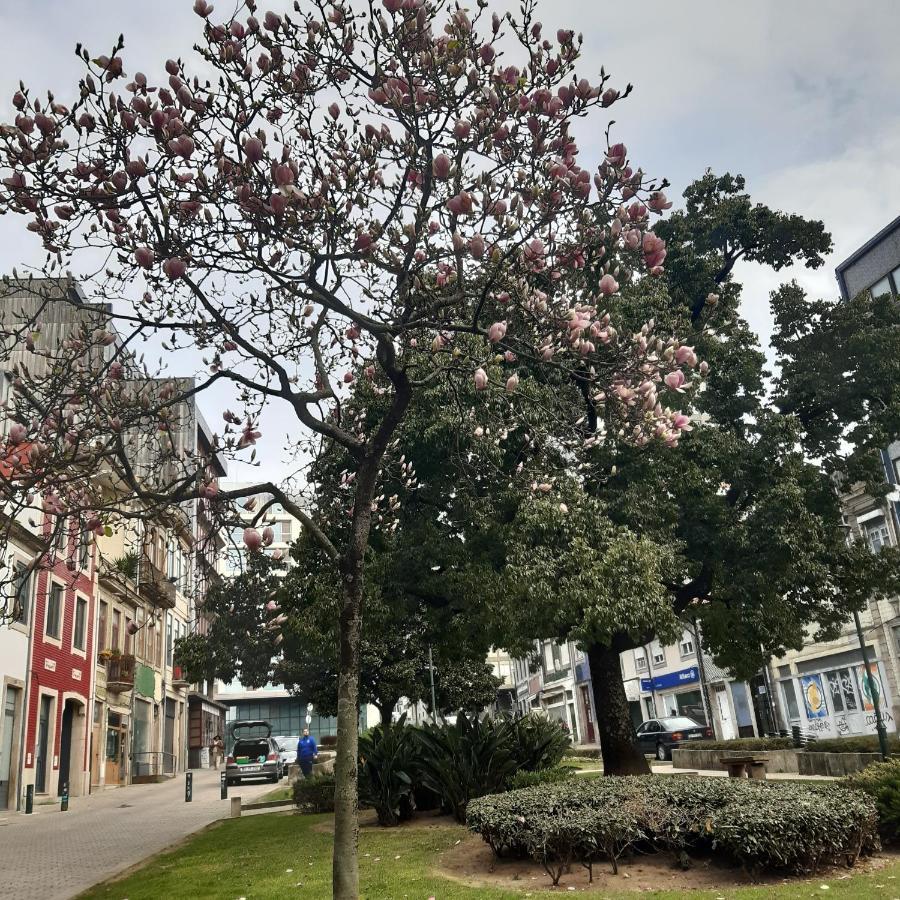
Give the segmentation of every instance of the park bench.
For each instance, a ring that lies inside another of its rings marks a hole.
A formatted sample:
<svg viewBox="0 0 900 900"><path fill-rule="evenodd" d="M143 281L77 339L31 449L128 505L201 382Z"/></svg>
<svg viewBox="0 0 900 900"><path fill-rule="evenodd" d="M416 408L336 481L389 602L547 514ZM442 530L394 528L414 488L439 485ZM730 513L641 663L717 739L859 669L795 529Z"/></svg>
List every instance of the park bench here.
<svg viewBox="0 0 900 900"><path fill-rule="evenodd" d="M721 756L719 762L728 770L729 777L738 778L748 777L758 780L766 780L766 759L758 756L749 755L745 756Z"/></svg>

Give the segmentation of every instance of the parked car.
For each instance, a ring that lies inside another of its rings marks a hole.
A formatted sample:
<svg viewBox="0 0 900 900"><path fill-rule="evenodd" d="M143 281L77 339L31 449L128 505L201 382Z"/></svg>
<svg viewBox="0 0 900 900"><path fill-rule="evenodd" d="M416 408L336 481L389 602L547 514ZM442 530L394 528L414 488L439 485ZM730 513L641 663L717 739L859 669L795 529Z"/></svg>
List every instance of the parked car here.
<svg viewBox="0 0 900 900"><path fill-rule="evenodd" d="M286 770L288 766L296 762L298 741L300 740L299 736L280 736L275 738L275 740L279 747L281 754L283 766Z"/></svg>
<svg viewBox="0 0 900 900"><path fill-rule="evenodd" d="M266 779L276 783L282 778L286 769L282 761L280 747L271 735L271 725L264 721L236 721L229 727L232 740L232 748L226 760L226 780L228 784L237 784L246 779Z"/></svg>
<svg viewBox="0 0 900 900"><path fill-rule="evenodd" d="M671 760L671 749L698 739L711 738L715 735L712 729L684 716L671 716L645 721L638 728L636 732L638 745L644 754L654 754L658 760Z"/></svg>

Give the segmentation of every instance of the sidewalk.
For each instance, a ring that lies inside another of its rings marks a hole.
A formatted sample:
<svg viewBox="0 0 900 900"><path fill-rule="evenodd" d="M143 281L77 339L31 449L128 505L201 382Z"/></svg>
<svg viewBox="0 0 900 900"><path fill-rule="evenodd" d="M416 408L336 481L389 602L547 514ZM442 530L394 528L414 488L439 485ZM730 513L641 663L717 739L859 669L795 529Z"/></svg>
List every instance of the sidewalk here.
<svg viewBox="0 0 900 900"><path fill-rule="evenodd" d="M193 780L193 802L184 803L185 776L181 774L168 783L126 786L72 799L67 813L59 812L59 804L36 805L32 816L21 813L0 814L0 897L18 900L68 900L88 888L169 847L212 822L230 815L230 800L220 800L219 771L195 769ZM229 787L229 794L250 801L274 790L276 786L268 783L255 783Z"/></svg>
<svg viewBox="0 0 900 900"><path fill-rule="evenodd" d="M651 761L651 771L655 774L688 774L706 777L729 777L726 770L707 770L675 768L671 762L665 762ZM838 780L832 776L804 775L793 773L767 773L767 780L776 781L780 780L821 782ZM602 770L602 763L598 758L596 769L579 769L575 775L595 775Z"/></svg>

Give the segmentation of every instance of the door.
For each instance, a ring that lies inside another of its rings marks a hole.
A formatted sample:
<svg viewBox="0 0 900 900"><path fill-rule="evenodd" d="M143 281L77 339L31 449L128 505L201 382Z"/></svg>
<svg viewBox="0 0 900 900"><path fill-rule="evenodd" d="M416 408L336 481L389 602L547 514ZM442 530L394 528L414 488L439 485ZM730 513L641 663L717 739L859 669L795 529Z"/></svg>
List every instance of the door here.
<svg viewBox="0 0 900 900"><path fill-rule="evenodd" d="M166 774L174 774L175 770L174 744L175 732L176 702L170 698L166 698L165 705L164 740L163 772Z"/></svg>
<svg viewBox="0 0 900 900"><path fill-rule="evenodd" d="M0 721L0 809L6 809L14 805L14 798L10 798L10 789L12 781L13 771L14 739L16 731L16 709L18 692L16 688L8 687L5 695L2 721Z"/></svg>
<svg viewBox="0 0 900 900"><path fill-rule="evenodd" d="M726 688L723 684L715 688L715 696L722 737L723 740L730 740L736 737L734 725L729 706Z"/></svg>
<svg viewBox="0 0 900 900"><path fill-rule="evenodd" d="M91 738L91 786L99 786L104 747L102 727L103 711L103 704L98 701L94 701L93 724Z"/></svg>
<svg viewBox="0 0 900 900"><path fill-rule="evenodd" d="M122 715L109 711L106 731L105 750L105 782L107 786L123 783L126 774L125 755L127 746L126 733L126 725L122 724Z"/></svg>
<svg viewBox="0 0 900 900"><path fill-rule="evenodd" d="M639 747L642 753L646 754L651 753L655 753L657 737L659 730L659 725L654 719L643 724L637 731L637 738Z"/></svg>
<svg viewBox="0 0 900 900"><path fill-rule="evenodd" d="M38 731L38 742L35 767L35 793L46 793L47 785L48 748L52 697L43 694L40 701Z"/></svg>
<svg viewBox="0 0 900 900"><path fill-rule="evenodd" d="M58 797L63 795L64 786L68 783L71 757L73 716L74 712L74 705L71 700L65 702L62 719L59 765L59 772L57 790Z"/></svg>

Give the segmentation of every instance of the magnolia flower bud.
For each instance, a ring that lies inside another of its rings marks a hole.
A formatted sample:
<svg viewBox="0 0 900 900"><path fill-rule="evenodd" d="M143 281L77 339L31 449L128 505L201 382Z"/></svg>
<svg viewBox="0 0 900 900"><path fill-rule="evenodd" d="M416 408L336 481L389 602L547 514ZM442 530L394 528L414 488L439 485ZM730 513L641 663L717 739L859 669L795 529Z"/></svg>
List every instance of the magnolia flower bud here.
<svg viewBox="0 0 900 900"><path fill-rule="evenodd" d="M496 322L491 325L488 332L488 338L492 343L496 343L502 340L505 336L507 332L507 324L504 320L499 322Z"/></svg>
<svg viewBox="0 0 900 900"><path fill-rule="evenodd" d="M488 384L488 378L487 374L483 368L478 368L474 374L474 381L476 390L482 390L486 388Z"/></svg>
<svg viewBox="0 0 900 900"><path fill-rule="evenodd" d="M274 531L270 526L266 526L263 530L262 535L262 542L265 546L269 546L273 543L274 537Z"/></svg>
<svg viewBox="0 0 900 900"><path fill-rule="evenodd" d="M263 543L263 539L259 532L253 528L245 528L243 534L243 541L245 545L249 550L254 551L259 550Z"/></svg>
<svg viewBox="0 0 900 900"><path fill-rule="evenodd" d="M506 392L513 392L517 390L519 383L519 376L515 373L507 379L506 386Z"/></svg>

